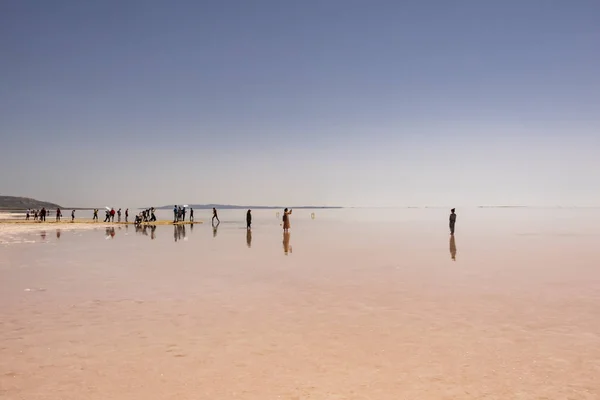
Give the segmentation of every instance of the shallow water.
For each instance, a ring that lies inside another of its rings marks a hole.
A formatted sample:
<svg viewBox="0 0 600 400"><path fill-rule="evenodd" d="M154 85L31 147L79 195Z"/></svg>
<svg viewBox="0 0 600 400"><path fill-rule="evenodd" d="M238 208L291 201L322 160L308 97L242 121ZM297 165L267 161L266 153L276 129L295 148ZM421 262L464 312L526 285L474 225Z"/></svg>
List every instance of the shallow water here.
<svg viewBox="0 0 600 400"><path fill-rule="evenodd" d="M457 232L453 242L448 233L446 209L380 210L294 210L290 237L283 236L275 210L255 211L251 238L246 231L244 210L220 212L222 222L215 231L209 224L210 211L195 212L206 223L184 227L162 226L137 230L132 226L78 230L34 227L19 231L4 231L0 249L0 398L13 399L474 399L600 399L600 289L599 210L481 209L458 210Z"/></svg>

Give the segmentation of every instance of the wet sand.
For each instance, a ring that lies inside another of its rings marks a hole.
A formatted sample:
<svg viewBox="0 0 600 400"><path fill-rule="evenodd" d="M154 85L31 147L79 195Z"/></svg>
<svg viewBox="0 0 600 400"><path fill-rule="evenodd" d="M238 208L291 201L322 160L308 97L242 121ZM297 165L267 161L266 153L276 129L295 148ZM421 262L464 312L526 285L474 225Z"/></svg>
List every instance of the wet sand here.
<svg viewBox="0 0 600 400"><path fill-rule="evenodd" d="M22 232L20 246L0 245L0 398L15 399L456 399L596 399L600 398L600 292L598 210L470 210L462 213L459 208L456 237L448 236L446 210L353 210L317 212L313 221L308 212L293 214L291 234L286 238L272 212L254 212L253 231L246 232L243 212L220 213L221 225L165 226L144 229L126 225L80 231L47 229L45 239L39 231Z"/></svg>

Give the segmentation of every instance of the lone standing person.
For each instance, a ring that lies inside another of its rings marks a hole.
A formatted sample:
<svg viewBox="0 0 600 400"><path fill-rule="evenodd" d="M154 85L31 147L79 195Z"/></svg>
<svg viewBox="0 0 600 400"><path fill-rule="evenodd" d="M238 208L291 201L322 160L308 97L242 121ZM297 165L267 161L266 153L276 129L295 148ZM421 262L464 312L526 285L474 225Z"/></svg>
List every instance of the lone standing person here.
<svg viewBox="0 0 600 400"><path fill-rule="evenodd" d="M456 219L455 208L453 208L452 210L451 208L451 213L449 217L449 223L450 231L451 235L454 235Z"/></svg>
<svg viewBox="0 0 600 400"><path fill-rule="evenodd" d="M250 208L247 212L246 217L247 226L247 230L250 230L251 228L252 218L251 211Z"/></svg>
<svg viewBox="0 0 600 400"><path fill-rule="evenodd" d="M71 216L72 220L72 222L74 222L75 216L75 210L72 210Z"/></svg>
<svg viewBox="0 0 600 400"><path fill-rule="evenodd" d="M289 232L289 229L291 225L289 216L292 214L292 209L288 210L289 209L285 208L283 218L283 229L285 233Z"/></svg>
<svg viewBox="0 0 600 400"><path fill-rule="evenodd" d="M94 209L93 214L93 221L97 222L98 220L98 209Z"/></svg>
<svg viewBox="0 0 600 400"><path fill-rule="evenodd" d="M219 220L216 208L213 207L213 216L211 221L214 226L214 220L216 219L218 224L219 222L220 224L220 220Z"/></svg>

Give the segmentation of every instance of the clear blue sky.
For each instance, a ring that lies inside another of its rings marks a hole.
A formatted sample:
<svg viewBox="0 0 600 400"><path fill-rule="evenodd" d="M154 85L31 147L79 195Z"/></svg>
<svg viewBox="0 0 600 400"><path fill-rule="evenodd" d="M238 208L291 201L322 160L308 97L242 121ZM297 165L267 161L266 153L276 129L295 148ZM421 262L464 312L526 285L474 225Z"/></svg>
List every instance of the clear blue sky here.
<svg viewBox="0 0 600 400"><path fill-rule="evenodd" d="M0 6L0 194L30 196L71 206L141 206L150 204L191 203L376 206L510 204L551 205L600 205L600 1L576 1L427 1L285 0L227 1L52 1L4 0Z"/></svg>

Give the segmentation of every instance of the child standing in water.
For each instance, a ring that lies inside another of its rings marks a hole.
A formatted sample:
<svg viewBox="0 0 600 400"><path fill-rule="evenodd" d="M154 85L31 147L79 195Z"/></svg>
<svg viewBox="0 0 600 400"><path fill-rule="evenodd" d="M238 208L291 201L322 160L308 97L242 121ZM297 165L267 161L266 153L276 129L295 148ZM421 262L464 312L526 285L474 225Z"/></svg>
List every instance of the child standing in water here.
<svg viewBox="0 0 600 400"><path fill-rule="evenodd" d="M454 235L456 218L455 209L451 209L451 213L449 219L449 223L450 231L451 235Z"/></svg>
<svg viewBox="0 0 600 400"><path fill-rule="evenodd" d="M283 228L284 232L288 232L290 227L290 219L289 217L292 213L292 209L288 210L289 209L285 208L283 218Z"/></svg>

